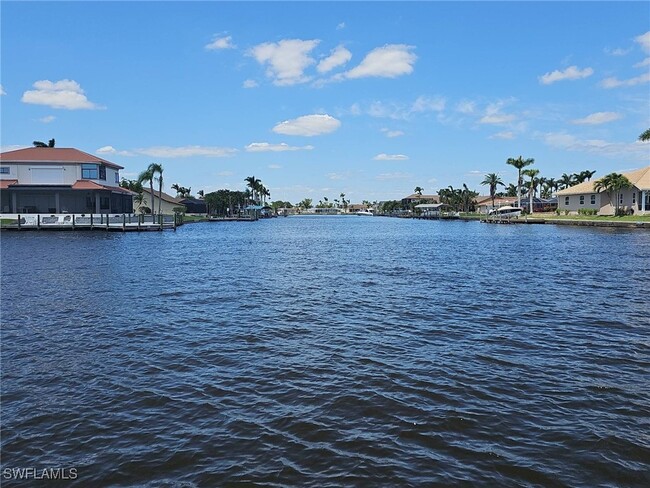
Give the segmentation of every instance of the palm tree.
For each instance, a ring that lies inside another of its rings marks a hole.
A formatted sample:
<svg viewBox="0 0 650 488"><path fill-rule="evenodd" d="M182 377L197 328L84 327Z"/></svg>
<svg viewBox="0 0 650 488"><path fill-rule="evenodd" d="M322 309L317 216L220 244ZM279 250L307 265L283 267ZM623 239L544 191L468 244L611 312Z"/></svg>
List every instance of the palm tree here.
<svg viewBox="0 0 650 488"><path fill-rule="evenodd" d="M561 177L559 182L563 189L569 188L575 184L575 181L573 175L569 175L565 173L563 173Z"/></svg>
<svg viewBox="0 0 650 488"><path fill-rule="evenodd" d="M539 173L539 169L527 169L521 173L529 177L530 177L529 188L529 213L534 213L534 207L533 200L535 193L535 189L537 181L536 177Z"/></svg>
<svg viewBox="0 0 650 488"><path fill-rule="evenodd" d="M581 173L582 176L583 174L587 181L590 181L591 177L593 177L596 172L596 170L590 171L591 170L586 170L582 172Z"/></svg>
<svg viewBox="0 0 650 488"><path fill-rule="evenodd" d="M153 186L154 175L151 169L151 164L147 169L141 172L138 177L137 182L140 184L147 182L149 183L151 199L152 199L151 206L152 220L153 218L154 208L155 204Z"/></svg>
<svg viewBox="0 0 650 488"><path fill-rule="evenodd" d="M518 202L518 207L521 207L521 196L522 174L522 169L534 163L534 158L524 159L520 155L517 159L509 158L505 163L514 167L518 170L517 192Z"/></svg>
<svg viewBox="0 0 650 488"><path fill-rule="evenodd" d="M639 140L643 142L645 141L649 141L650 139L650 128L646 130L639 136Z"/></svg>
<svg viewBox="0 0 650 488"><path fill-rule="evenodd" d="M162 192L163 184L163 170L164 172L163 166L157 163L151 163L148 168L151 173L152 180L155 179L158 181L158 187L159 191L158 196L159 200L158 205L158 214L161 215ZM156 177L156 173L158 176ZM152 190L153 192L153 185Z"/></svg>
<svg viewBox="0 0 650 488"><path fill-rule="evenodd" d="M498 186L500 185L505 187L505 185L499 176L495 173L486 174L484 179L481 183L481 185L489 185L489 189L492 202L492 209L495 205L494 203L496 191Z"/></svg>
<svg viewBox="0 0 650 488"><path fill-rule="evenodd" d="M421 193L425 190L422 187L418 186L416 186L414 190L414 193L418 194L420 196L423 194Z"/></svg>
<svg viewBox="0 0 650 488"><path fill-rule="evenodd" d="M261 184L261 180L258 179L253 176L249 176L243 180L247 182L247 186L250 188L252 197L251 197L253 202L255 203L256 199L256 194Z"/></svg>
<svg viewBox="0 0 650 488"><path fill-rule="evenodd" d="M622 189L631 188L632 184L628 178L621 174L615 173L611 173L594 182L594 190L598 192L605 191L608 195L611 202L611 194L615 191L615 215L619 215L619 195Z"/></svg>

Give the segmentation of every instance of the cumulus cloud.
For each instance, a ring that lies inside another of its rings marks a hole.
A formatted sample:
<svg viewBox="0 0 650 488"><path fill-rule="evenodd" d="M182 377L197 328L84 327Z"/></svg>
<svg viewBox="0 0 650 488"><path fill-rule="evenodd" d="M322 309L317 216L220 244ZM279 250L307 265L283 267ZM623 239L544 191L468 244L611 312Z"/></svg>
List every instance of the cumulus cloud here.
<svg viewBox="0 0 650 488"><path fill-rule="evenodd" d="M616 48L612 49L608 48L605 48L604 51L607 54L613 56L626 56L629 51L629 49Z"/></svg>
<svg viewBox="0 0 650 488"><path fill-rule="evenodd" d="M395 173L383 173L376 176L375 179L384 181L387 180L408 179L412 177L412 175L407 173L397 172L393 172Z"/></svg>
<svg viewBox="0 0 650 488"><path fill-rule="evenodd" d="M514 115L502 113L501 110L506 103L502 101L491 103L486 107L484 116L479 120L479 123L484 124L503 124L514 121L516 117Z"/></svg>
<svg viewBox="0 0 650 488"><path fill-rule="evenodd" d="M382 77L393 78L412 73L414 64L418 57L412 51L415 47L402 44L391 44L375 49L368 53L359 65L345 73L345 77L353 79L367 77Z"/></svg>
<svg viewBox="0 0 650 488"><path fill-rule="evenodd" d="M329 56L320 61L316 68L319 73L324 73L328 72L337 67L346 64L352 57L351 52L342 45L338 45L334 50L332 50Z"/></svg>
<svg viewBox="0 0 650 488"><path fill-rule="evenodd" d="M298 117L299 118L284 121L278 124L272 129L275 133L287 135L300 136L313 136L330 133L335 131L340 127L341 123L339 120L329 115L314 114Z"/></svg>
<svg viewBox="0 0 650 488"><path fill-rule="evenodd" d="M291 146L285 143L276 144L272 144L265 142L255 142L246 146L245 149L246 152L283 152L288 151L311 150L315 148L310 145L300 147L296 146Z"/></svg>
<svg viewBox="0 0 650 488"><path fill-rule="evenodd" d="M474 101L463 100L458 103L456 107L456 111L457 111L464 114L470 114L474 113L476 109L476 105Z"/></svg>
<svg viewBox="0 0 650 488"><path fill-rule="evenodd" d="M72 110L87 109L98 109L103 108L94 103L89 101L79 83L73 80L64 79L59 81L53 82L49 80L39 80L33 84L34 90L25 91L21 99L22 102L30 104L45 105L52 108Z"/></svg>
<svg viewBox="0 0 650 488"><path fill-rule="evenodd" d="M608 89L620 87L625 87L634 86L645 83L650 82L650 73L645 73L645 74L632 78L625 80L619 80L615 77L605 78L601 83L601 87Z"/></svg>
<svg viewBox="0 0 650 488"><path fill-rule="evenodd" d="M642 49L646 52L650 52L650 31L647 32L634 38L634 41L640 45Z"/></svg>
<svg viewBox="0 0 650 488"><path fill-rule="evenodd" d="M282 167L281 165L275 164L271 164L267 167L270 169L274 170L281 169Z"/></svg>
<svg viewBox="0 0 650 488"><path fill-rule="evenodd" d="M573 65L562 71L557 70L545 74L539 78L540 83L547 85L558 81L567 80L576 80L586 78L590 76L594 73L593 69L589 67L581 70L577 66Z"/></svg>
<svg viewBox="0 0 650 488"><path fill-rule="evenodd" d="M337 30L341 30L345 28L346 26L345 22L342 22L338 24L336 28Z"/></svg>
<svg viewBox="0 0 650 488"><path fill-rule="evenodd" d="M310 55L311 51L319 44L319 40L286 39L275 43L271 42L263 43L253 47L248 53L262 65L266 67L266 75L273 80L274 84L280 86L287 86L306 82L312 79L304 74L306 68L315 63L314 59Z"/></svg>
<svg viewBox="0 0 650 488"><path fill-rule="evenodd" d="M205 49L210 50L214 50L233 49L237 47L232 43L232 36L224 36L222 37L215 37L214 40L205 46Z"/></svg>
<svg viewBox="0 0 650 488"><path fill-rule="evenodd" d="M231 148L220 147L200 146L193 145L193 146L172 147L168 146L157 146L153 147L136 149L136 153L156 158L179 158L200 156L207 157L227 157L232 155L238 150Z"/></svg>
<svg viewBox="0 0 650 488"><path fill-rule="evenodd" d="M258 81L256 81L252 79L248 79L243 82L243 88L248 88L246 89L254 88L259 86L257 82Z"/></svg>
<svg viewBox="0 0 650 488"><path fill-rule="evenodd" d="M1 84L0 85L0 95L6 95L6 92Z"/></svg>
<svg viewBox="0 0 650 488"><path fill-rule="evenodd" d="M619 114L614 112L597 112L587 116L583 118L571 120L571 124L582 125L596 125L610 122L621 119L623 117Z"/></svg>
<svg viewBox="0 0 650 488"><path fill-rule="evenodd" d="M409 158L408 156L401 154L395 154L391 155L383 153L380 153L373 158L373 160L382 161L399 161L408 160Z"/></svg>
<svg viewBox="0 0 650 488"><path fill-rule="evenodd" d="M105 155L133 156L134 154L132 152L128 151L120 151L116 149L112 146L108 145L109 146L104 146L96 150L96 154Z"/></svg>
<svg viewBox="0 0 650 488"><path fill-rule="evenodd" d="M43 123L49 123L53 122L56 118L56 117L52 115L48 115L41 118L39 118L39 121Z"/></svg>

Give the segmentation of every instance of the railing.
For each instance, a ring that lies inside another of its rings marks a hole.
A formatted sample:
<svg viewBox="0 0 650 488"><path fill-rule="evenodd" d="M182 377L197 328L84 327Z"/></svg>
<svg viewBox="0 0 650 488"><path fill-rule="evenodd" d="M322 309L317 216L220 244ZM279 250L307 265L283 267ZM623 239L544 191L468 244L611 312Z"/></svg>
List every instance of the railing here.
<svg viewBox="0 0 650 488"><path fill-rule="evenodd" d="M130 213L117 214L113 213L105 214L51 214L0 214L3 229L96 229L119 230L162 230L167 228L174 229L183 223L182 217L176 214L172 215L146 215Z"/></svg>

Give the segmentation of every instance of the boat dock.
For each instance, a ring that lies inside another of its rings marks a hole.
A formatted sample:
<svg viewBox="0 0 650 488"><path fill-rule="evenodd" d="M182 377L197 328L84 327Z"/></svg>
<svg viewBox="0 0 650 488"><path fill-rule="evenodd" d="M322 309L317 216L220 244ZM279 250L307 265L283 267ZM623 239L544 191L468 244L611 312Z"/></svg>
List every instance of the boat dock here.
<svg viewBox="0 0 650 488"><path fill-rule="evenodd" d="M72 230L96 230L126 232L132 232L174 230L184 222L181 215L158 215L154 216L133 214L2 214L0 229L18 231L27 230L51 230L55 231Z"/></svg>

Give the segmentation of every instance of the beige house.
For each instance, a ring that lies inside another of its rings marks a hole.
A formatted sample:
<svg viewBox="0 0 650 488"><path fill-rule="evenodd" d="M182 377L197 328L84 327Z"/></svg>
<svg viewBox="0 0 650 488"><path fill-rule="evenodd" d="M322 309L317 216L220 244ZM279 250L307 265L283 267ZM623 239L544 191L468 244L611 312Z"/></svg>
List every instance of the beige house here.
<svg viewBox="0 0 650 488"><path fill-rule="evenodd" d="M488 196L480 196L476 197L476 212L481 213L487 213L494 208L498 208L509 205L512 206L512 205L516 206L517 202L517 197L499 197L495 196L494 203L494 207L492 205L492 200L491 196L487 195Z"/></svg>
<svg viewBox="0 0 650 488"><path fill-rule="evenodd" d="M608 195L606 191L595 192L594 185L597 180L582 183L557 192L558 202L558 208L563 214L566 210L571 214L578 214L580 209L594 209L598 215L614 215L616 206L616 194ZM631 188L622 190L619 195L619 208L637 215L650 215L650 166L628 172L622 173L632 184Z"/></svg>
<svg viewBox="0 0 650 488"><path fill-rule="evenodd" d="M174 208L182 206L181 198L177 198L162 192L159 199L159 192L154 188L153 208L152 205L152 200L150 190L149 188L143 188L144 200L142 206L150 208L154 213L158 213L159 200L161 200L161 214L174 214ZM134 197L133 206L133 213L140 213L140 205L136 202Z"/></svg>
<svg viewBox="0 0 650 488"><path fill-rule="evenodd" d="M408 206L412 204L429 203L439 203L439 195L431 195L419 194L415 193L401 199L401 201L403 206Z"/></svg>

